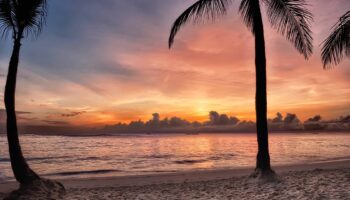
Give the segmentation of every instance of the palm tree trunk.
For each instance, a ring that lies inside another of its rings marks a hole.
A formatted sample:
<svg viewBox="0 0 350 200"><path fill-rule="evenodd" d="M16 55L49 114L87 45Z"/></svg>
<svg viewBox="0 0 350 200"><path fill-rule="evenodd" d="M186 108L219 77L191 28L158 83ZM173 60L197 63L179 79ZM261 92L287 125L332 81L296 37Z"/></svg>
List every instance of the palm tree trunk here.
<svg viewBox="0 0 350 200"><path fill-rule="evenodd" d="M15 93L16 85L17 73L21 43L22 34L21 33L17 35L14 41L14 45L12 54L9 66L6 84L5 89L5 93L4 98L7 116L7 134L11 164L14 175L17 181L22 184L26 184L30 183L34 180L39 179L39 176L32 170L31 170L24 157L22 153L18 136L17 123L16 119L15 106Z"/></svg>
<svg viewBox="0 0 350 200"><path fill-rule="evenodd" d="M253 5L255 9L254 16L254 22L255 44L255 50L256 80L256 103L255 101L256 109L256 126L257 130L258 152L257 156L256 169L263 171L271 171L270 160L268 142L268 137L267 114L267 108L266 69L266 57L264 36L264 32L262 18L260 9L259 0L252 0Z"/></svg>

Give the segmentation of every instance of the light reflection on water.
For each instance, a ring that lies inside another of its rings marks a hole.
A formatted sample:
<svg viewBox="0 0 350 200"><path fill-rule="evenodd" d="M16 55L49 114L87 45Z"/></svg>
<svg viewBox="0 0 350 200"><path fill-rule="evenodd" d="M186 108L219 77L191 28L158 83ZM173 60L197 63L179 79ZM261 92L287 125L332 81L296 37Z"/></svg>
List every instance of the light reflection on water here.
<svg viewBox="0 0 350 200"><path fill-rule="evenodd" d="M257 146L255 134L200 134L198 135L145 135L123 136L83 137L47 136L25 135L20 138L25 156L32 167L40 174L54 178L77 177L93 177L129 175L203 169L218 169L254 166ZM350 159L350 134L331 133L327 134L292 134L282 133L280 134L270 134L270 152L273 165L278 165L300 163L307 163L337 159ZM0 136L0 181L13 180L8 156L6 136Z"/></svg>

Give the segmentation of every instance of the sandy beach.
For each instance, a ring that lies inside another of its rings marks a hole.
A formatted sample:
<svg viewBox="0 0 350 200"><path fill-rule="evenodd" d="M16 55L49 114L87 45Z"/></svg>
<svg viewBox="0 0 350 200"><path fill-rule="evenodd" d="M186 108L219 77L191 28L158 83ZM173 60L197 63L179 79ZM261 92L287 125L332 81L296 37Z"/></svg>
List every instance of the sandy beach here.
<svg viewBox="0 0 350 200"><path fill-rule="evenodd" d="M337 161L289 166L279 166L274 168L279 177L279 181L264 183L248 177L253 170L253 168L203 171L135 176L131 176L107 178L60 180L65 186L68 192L63 199L69 200L92 199L90 200L107 199L340 199L350 199L350 160ZM10 191L18 186L14 183L0 184L0 197L1 199Z"/></svg>

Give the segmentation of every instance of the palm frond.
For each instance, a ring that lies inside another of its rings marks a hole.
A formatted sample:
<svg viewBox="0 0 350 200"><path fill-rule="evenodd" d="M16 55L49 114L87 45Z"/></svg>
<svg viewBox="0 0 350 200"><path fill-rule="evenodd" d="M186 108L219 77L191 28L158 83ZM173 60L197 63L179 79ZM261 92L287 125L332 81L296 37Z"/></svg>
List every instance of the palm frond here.
<svg viewBox="0 0 350 200"><path fill-rule="evenodd" d="M313 46L312 43L313 39L311 35L312 33L310 28L310 24L313 19L311 12L306 8L307 5L305 0L264 0L267 6L267 12L269 20L272 26L280 33L286 37L289 41L293 43L296 49L307 59L312 53Z"/></svg>
<svg viewBox="0 0 350 200"><path fill-rule="evenodd" d="M0 0L0 27L3 36L6 36L9 31L12 29L14 36L19 33L23 36L33 35L36 36L40 33L45 22L47 14L47 0Z"/></svg>
<svg viewBox="0 0 350 200"><path fill-rule="evenodd" d="M350 11L349 11L343 15L335 26L333 31L327 39L323 42L322 53L321 52L322 60L325 69L330 67L332 63L333 64L337 65L341 61L344 56L349 57L350 57Z"/></svg>
<svg viewBox="0 0 350 200"><path fill-rule="evenodd" d="M199 20L208 19L214 19L221 15L225 14L228 6L231 0L199 0L183 12L176 20L172 26L170 34L168 44L170 49L174 41L174 39L181 27L189 21L198 22Z"/></svg>
<svg viewBox="0 0 350 200"><path fill-rule="evenodd" d="M47 14L47 1L45 0L17 0L17 4L15 7L15 11L16 15L17 23L20 28L22 28L26 35L33 34L31 35L37 36L42 30L43 24L45 23Z"/></svg>
<svg viewBox="0 0 350 200"><path fill-rule="evenodd" d="M251 0L242 0L239 9L240 13L243 19L243 20L247 26L252 32L255 36L254 24L255 20L254 19L255 14L258 14L256 13L261 11L260 10L259 2L254 2L253 4Z"/></svg>
<svg viewBox="0 0 350 200"><path fill-rule="evenodd" d="M13 10L13 5L11 0L0 0L0 25L1 35L2 37L6 37L11 30L14 30L15 27L13 19L14 15Z"/></svg>

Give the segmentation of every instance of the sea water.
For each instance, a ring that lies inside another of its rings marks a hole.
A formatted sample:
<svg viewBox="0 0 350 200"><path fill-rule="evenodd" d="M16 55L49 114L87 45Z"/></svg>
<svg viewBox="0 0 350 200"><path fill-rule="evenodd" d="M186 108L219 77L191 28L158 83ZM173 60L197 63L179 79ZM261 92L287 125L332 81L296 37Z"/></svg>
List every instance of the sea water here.
<svg viewBox="0 0 350 200"><path fill-rule="evenodd" d="M175 172L193 170L222 169L249 167L254 167L257 150L256 134L212 134L198 134L194 135L178 134L154 134L123 135L79 137L24 135L20 137L23 152L25 157L32 168L42 176L50 178L80 178L135 175ZM350 159L350 133L345 133L270 133L270 155L273 166L281 165L298 164ZM0 182L14 181L10 164L6 136L1 134L0 139Z"/></svg>

